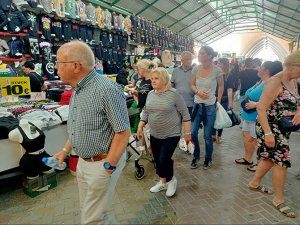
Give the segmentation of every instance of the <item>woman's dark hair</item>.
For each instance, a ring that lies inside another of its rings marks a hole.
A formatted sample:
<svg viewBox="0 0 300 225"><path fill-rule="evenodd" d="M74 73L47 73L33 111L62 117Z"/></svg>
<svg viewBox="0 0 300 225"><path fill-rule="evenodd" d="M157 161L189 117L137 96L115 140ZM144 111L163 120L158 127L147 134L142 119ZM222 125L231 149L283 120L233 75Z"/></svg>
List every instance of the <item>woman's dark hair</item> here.
<svg viewBox="0 0 300 225"><path fill-rule="evenodd" d="M276 61L272 62L273 61L267 61L263 63L262 66L269 71L270 75L273 76L283 70L283 67L281 62L280 61Z"/></svg>
<svg viewBox="0 0 300 225"><path fill-rule="evenodd" d="M207 55L211 56L211 60L212 59L217 56L218 56L218 53L213 50L214 49L208 46L202 46L201 49L203 49L205 51Z"/></svg>
<svg viewBox="0 0 300 225"><path fill-rule="evenodd" d="M23 65L23 67L28 68L32 70L36 69L35 68L35 65L31 62L30 61L26 61Z"/></svg>

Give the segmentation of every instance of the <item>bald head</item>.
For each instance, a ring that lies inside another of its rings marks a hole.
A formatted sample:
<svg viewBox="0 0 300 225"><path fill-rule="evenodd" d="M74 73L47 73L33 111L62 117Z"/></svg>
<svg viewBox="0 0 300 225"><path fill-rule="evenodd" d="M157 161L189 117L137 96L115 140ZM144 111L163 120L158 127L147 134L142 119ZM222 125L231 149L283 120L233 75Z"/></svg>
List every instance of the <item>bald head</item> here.
<svg viewBox="0 0 300 225"><path fill-rule="evenodd" d="M91 49L86 43L79 41L71 41L61 46L58 51L59 53L64 55L65 58L69 61L79 61L82 66L88 68L86 69L90 69L94 68L95 64L95 59L94 54Z"/></svg>

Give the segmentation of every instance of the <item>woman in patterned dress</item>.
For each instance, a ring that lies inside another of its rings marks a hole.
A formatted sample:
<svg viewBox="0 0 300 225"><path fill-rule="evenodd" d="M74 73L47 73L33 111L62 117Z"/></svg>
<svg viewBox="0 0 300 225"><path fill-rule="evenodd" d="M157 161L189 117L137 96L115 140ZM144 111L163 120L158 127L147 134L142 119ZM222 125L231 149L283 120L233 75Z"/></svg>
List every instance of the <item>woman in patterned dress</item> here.
<svg viewBox="0 0 300 225"><path fill-rule="evenodd" d="M288 140L291 133L286 133L280 130L278 126L278 122L283 116L294 115L293 124L300 124L300 108L298 107L300 100L294 85L294 79L300 78L300 50L289 55L284 62L285 68L286 69L268 80L264 89L263 93L257 106L258 115L258 119L256 127L258 146L257 154L259 159L261 160L253 178L249 183L249 188L252 190L261 192L267 194L272 194L272 191L264 186L260 185L262 179L267 172L272 168L273 168L272 180L274 191L273 205L283 214L288 217L296 218L296 213L288 206L284 202L284 186L287 173L287 168L291 167L289 145Z"/></svg>

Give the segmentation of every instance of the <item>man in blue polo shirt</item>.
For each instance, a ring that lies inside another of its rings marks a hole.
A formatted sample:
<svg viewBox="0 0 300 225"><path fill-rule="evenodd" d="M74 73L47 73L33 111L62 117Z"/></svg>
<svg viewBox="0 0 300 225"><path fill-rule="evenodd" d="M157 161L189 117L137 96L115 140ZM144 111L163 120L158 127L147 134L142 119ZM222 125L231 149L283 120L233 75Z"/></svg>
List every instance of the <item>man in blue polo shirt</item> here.
<svg viewBox="0 0 300 225"><path fill-rule="evenodd" d="M181 55L181 60L182 64L181 66L174 69L172 75L171 81L172 85L178 92L183 98L188 108L190 114L191 114L194 102L194 94L192 90L190 85L190 81L192 74L192 61L193 57L192 53L188 51L184 51Z"/></svg>

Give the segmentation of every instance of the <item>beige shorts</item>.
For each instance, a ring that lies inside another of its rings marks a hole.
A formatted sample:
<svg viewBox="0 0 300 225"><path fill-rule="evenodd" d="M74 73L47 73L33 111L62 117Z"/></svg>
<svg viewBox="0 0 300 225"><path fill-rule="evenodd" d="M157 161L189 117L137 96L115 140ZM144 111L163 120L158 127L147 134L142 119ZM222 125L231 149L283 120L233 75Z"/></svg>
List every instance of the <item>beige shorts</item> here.
<svg viewBox="0 0 300 225"><path fill-rule="evenodd" d="M255 138L256 139L257 139L256 132L256 122L245 120L243 120L242 123L242 131L249 132L251 137Z"/></svg>

